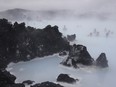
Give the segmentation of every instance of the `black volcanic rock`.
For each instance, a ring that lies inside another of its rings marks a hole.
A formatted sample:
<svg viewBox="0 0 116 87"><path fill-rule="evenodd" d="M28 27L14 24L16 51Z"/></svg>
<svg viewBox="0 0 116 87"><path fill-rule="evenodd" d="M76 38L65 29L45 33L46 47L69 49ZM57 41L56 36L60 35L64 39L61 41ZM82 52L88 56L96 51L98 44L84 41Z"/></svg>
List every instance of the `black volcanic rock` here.
<svg viewBox="0 0 116 87"><path fill-rule="evenodd" d="M48 82L39 83L41 84L36 84L30 87L64 87L59 84L57 84L47 81Z"/></svg>
<svg viewBox="0 0 116 87"><path fill-rule="evenodd" d="M8 71L4 70L0 70L0 87L25 87L24 84L19 83L15 84L15 81L16 77L15 76L10 74Z"/></svg>
<svg viewBox="0 0 116 87"><path fill-rule="evenodd" d="M25 84L30 85L34 83L35 82L30 80L26 80L21 83Z"/></svg>
<svg viewBox="0 0 116 87"><path fill-rule="evenodd" d="M85 65L92 65L94 60L90 55L89 52L88 52L86 47L82 45L78 45L74 44L73 47L72 45L69 51L69 55L66 59L61 62L61 64L68 66L72 66L76 68L78 67L77 64L80 64L78 63Z"/></svg>
<svg viewBox="0 0 116 87"><path fill-rule="evenodd" d="M71 84L76 82L78 80L71 77L67 74L60 74L57 78L58 83L59 82L62 82L71 83Z"/></svg>
<svg viewBox="0 0 116 87"><path fill-rule="evenodd" d="M58 53L65 50L69 50L70 46L68 41L64 40L62 37L62 33L60 33L57 26L53 26L53 27L50 25L47 26L43 29L37 29L29 26L27 27L26 28L25 23L20 23L14 22L16 23L12 24L6 19L0 19L0 68L4 68L11 62L27 61L32 59L36 57L40 57L55 54L53 53Z"/></svg>
<svg viewBox="0 0 116 87"><path fill-rule="evenodd" d="M106 54L105 53L101 53L100 55L96 60L96 66L98 66L103 68L108 67L108 61L106 57Z"/></svg>
<svg viewBox="0 0 116 87"><path fill-rule="evenodd" d="M76 34L72 34L74 35L67 35L67 40L70 41L74 41L76 38Z"/></svg>
<svg viewBox="0 0 116 87"><path fill-rule="evenodd" d="M0 87L4 86L2 85L10 84L14 84L14 82L16 78L16 77L12 75L8 72L4 70L0 70Z"/></svg>
<svg viewBox="0 0 116 87"><path fill-rule="evenodd" d="M4 87L25 87L25 85L20 83L16 84L8 84Z"/></svg>

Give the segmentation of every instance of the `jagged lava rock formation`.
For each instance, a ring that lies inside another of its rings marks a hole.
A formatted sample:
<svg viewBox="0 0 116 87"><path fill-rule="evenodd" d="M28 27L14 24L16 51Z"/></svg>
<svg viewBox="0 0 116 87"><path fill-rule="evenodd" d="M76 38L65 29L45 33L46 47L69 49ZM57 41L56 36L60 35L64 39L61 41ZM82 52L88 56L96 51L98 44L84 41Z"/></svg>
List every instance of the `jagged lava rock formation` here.
<svg viewBox="0 0 116 87"><path fill-rule="evenodd" d="M0 68L5 68L7 64L9 64L11 62L28 61L36 57L41 57L54 54L54 53L58 53L62 51L69 50L70 47L69 42L62 38L62 33L60 33L57 26L53 26L53 27L50 25L47 26L43 29L37 29L29 26L27 27L26 28L25 23L20 23L20 24L16 22L13 24L12 24L6 19L0 19Z"/></svg>
<svg viewBox="0 0 116 87"><path fill-rule="evenodd" d="M96 60L96 66L98 66L102 68L108 67L108 61L106 57L106 54L105 53L101 53L100 55Z"/></svg>
<svg viewBox="0 0 116 87"><path fill-rule="evenodd" d="M82 45L78 45L74 44L73 47L72 45L69 51L69 54L67 58L60 63L66 66L72 66L76 68L78 67L77 64L90 65L92 65L94 61L94 59L90 56L89 52L88 52L86 47Z"/></svg>

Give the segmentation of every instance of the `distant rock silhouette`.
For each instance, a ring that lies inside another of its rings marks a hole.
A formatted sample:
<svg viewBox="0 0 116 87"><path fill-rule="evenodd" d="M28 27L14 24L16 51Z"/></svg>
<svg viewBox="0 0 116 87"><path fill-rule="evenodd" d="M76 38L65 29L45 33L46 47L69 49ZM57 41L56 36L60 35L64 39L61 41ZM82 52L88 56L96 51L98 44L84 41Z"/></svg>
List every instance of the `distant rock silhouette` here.
<svg viewBox="0 0 116 87"><path fill-rule="evenodd" d="M100 55L96 60L96 65L103 68L108 67L108 61L106 57L106 54L105 53L101 53Z"/></svg>
<svg viewBox="0 0 116 87"><path fill-rule="evenodd" d="M9 9L4 11L0 11L0 18L5 18L12 21L37 21L48 20L52 20L56 18L57 17L64 18L64 16L68 18L70 17L70 13L73 11L65 10L39 10L37 11L25 9L17 8L13 8L15 9Z"/></svg>
<svg viewBox="0 0 116 87"><path fill-rule="evenodd" d="M74 35L67 35L67 40L70 41L74 41L76 38L76 34L72 34Z"/></svg>

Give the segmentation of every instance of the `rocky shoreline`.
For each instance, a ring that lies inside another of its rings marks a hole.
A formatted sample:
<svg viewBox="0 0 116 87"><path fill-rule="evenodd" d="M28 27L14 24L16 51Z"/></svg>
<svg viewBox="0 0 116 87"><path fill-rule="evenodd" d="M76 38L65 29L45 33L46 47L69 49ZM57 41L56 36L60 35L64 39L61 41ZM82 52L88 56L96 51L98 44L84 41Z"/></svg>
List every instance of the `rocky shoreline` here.
<svg viewBox="0 0 116 87"><path fill-rule="evenodd" d="M12 24L6 19L0 19L0 68L6 68L6 65L10 63L11 62L28 61L36 57L41 57L49 55L53 55L55 53L60 53L58 52L66 50L68 51L70 47L69 42L63 38L62 37L62 33L60 33L57 26L53 26L53 27L50 25L47 26L43 29L37 29L29 26L27 27L26 28L25 23L20 23L20 24L16 22L13 24Z"/></svg>
<svg viewBox="0 0 116 87"><path fill-rule="evenodd" d="M0 19L0 87L25 87L24 83L31 84L31 81L29 80L22 83L18 83L18 84L15 83L16 77L13 75L12 75L7 71L5 69L10 62L16 62L14 63L21 61L28 61L36 57L42 57L50 55L52 55L55 53L60 53L60 56L65 55L66 55L65 51L68 51L69 53L67 59L62 62L61 64L62 64L69 67L73 66L74 68L78 68L78 64L80 63L87 66L93 65L93 64L102 68L108 67L108 62L105 53L101 53L101 54L97 59L96 61L92 58L88 51L86 47L82 45L78 45L74 44L75 45L70 45L68 40L67 39L62 37L62 33L58 31L58 26L53 26L53 27L50 25L47 26L43 29L37 29L29 26L27 27L26 28L25 23L20 23L20 24L16 22L14 24L10 23L7 19ZM60 85L50 82L49 82L38 83L40 84L31 85L30 87L64 87ZM72 78L65 74L63 74L56 80L59 81L71 83L76 82L76 79ZM64 77L65 79L66 77L65 81L62 81Z"/></svg>

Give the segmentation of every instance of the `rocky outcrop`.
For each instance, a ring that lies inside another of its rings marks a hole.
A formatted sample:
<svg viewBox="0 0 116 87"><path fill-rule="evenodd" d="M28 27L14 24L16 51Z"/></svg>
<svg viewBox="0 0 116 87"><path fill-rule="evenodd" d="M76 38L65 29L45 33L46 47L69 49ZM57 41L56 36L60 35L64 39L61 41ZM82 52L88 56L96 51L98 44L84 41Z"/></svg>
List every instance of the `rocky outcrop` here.
<svg viewBox="0 0 116 87"><path fill-rule="evenodd" d="M67 40L70 41L74 41L76 38L76 34L72 34L74 35L67 35Z"/></svg>
<svg viewBox="0 0 116 87"><path fill-rule="evenodd" d="M39 83L41 84L36 84L30 87L64 87L62 86L61 85L50 82L46 81L48 82Z"/></svg>
<svg viewBox="0 0 116 87"><path fill-rule="evenodd" d="M20 83L21 84L8 84L4 87L25 87L25 85ZM2 85L2 87L3 87L3 86Z"/></svg>
<svg viewBox="0 0 116 87"><path fill-rule="evenodd" d="M26 28L25 23L20 23L14 22L16 23L12 24L6 19L0 19L0 87L24 87L24 86L25 82L27 84L31 84L32 82L28 80L23 82L24 84L17 84L13 83L15 82L16 77L12 75L8 72L4 70L10 62L28 61L36 57L41 57L54 54L54 53L58 53L62 51L68 51L70 47L69 42L63 38L62 37L62 33L60 33L57 26L53 26L49 25L42 29L37 29L29 26L27 27ZM41 87L44 85L42 83L41 85L42 85ZM44 83L45 86L46 83ZM56 86L59 87L61 86Z"/></svg>
<svg viewBox="0 0 116 87"><path fill-rule="evenodd" d="M100 55L96 60L96 66L98 66L102 68L108 67L108 61L106 57L106 54L105 53L101 53Z"/></svg>
<svg viewBox="0 0 116 87"><path fill-rule="evenodd" d="M14 82L16 78L16 77L12 75L8 72L4 70L0 70L0 87L2 87L2 85L10 84L14 84Z"/></svg>
<svg viewBox="0 0 116 87"><path fill-rule="evenodd" d="M77 83L75 82L79 79L75 79L71 77L67 74L60 74L57 78L58 83L59 82L64 82L69 83L73 84L71 83Z"/></svg>
<svg viewBox="0 0 116 87"><path fill-rule="evenodd" d="M15 84L15 81L16 77L15 76L10 74L10 73L5 70L0 70L0 87L25 87L24 84L18 83L20 84Z"/></svg>
<svg viewBox="0 0 116 87"><path fill-rule="evenodd" d="M30 80L26 80L22 82L23 84L30 85L34 83L35 82Z"/></svg>
<svg viewBox="0 0 116 87"><path fill-rule="evenodd" d="M12 62L27 61L28 61L36 57L41 57L54 54L55 53L59 53L61 51L69 50L69 42L63 39L62 37L62 33L60 33L57 26L53 26L53 27L50 25L47 26L43 29L37 29L29 26L27 27L26 28L25 23L20 23L14 22L16 23L12 24L6 19L0 19L0 68L4 68L6 67L8 63Z"/></svg>
<svg viewBox="0 0 116 87"><path fill-rule="evenodd" d="M86 47L82 45L78 45L74 44L73 47L72 45L69 51L69 54L67 58L60 63L67 66L72 66L76 68L78 67L77 64L90 65L92 65L94 60L90 55L89 52L88 52Z"/></svg>

